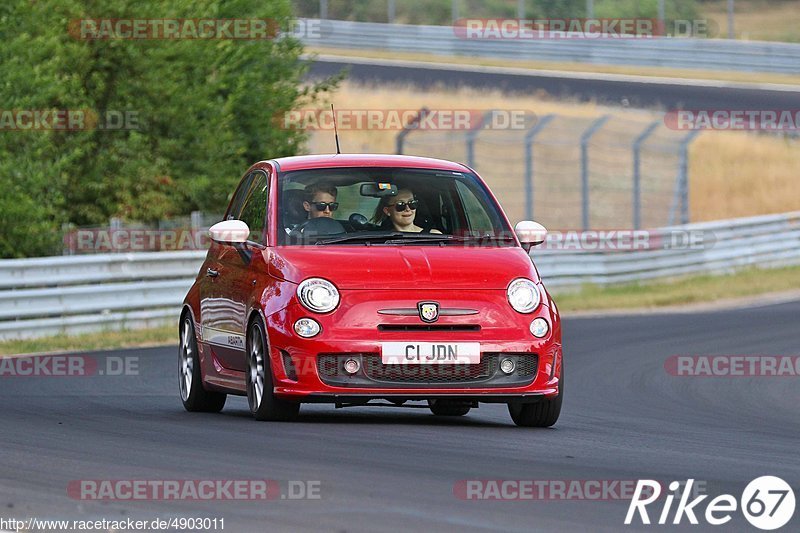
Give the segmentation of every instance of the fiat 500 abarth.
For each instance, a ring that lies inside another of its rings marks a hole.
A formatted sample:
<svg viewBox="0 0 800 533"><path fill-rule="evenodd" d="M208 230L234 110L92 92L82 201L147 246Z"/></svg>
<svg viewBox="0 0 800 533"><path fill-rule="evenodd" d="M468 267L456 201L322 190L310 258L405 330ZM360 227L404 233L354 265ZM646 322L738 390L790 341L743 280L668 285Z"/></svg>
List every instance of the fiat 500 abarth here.
<svg viewBox="0 0 800 533"><path fill-rule="evenodd" d="M188 411L220 411L228 394L247 396L253 416L260 420L287 420L297 417L301 403L328 402L340 407L373 404L426 407L439 416L461 416L481 402L505 403L516 425L549 427L558 420L563 397L563 371L560 318L555 304L545 289L529 254L531 246L545 241L546 229L533 221L522 221L512 230L508 220L482 179L468 166L442 160L390 155L330 155L291 157L259 162L247 171L231 199L224 220L210 228L211 245L197 278L186 296L180 320L179 379L181 399Z"/></svg>

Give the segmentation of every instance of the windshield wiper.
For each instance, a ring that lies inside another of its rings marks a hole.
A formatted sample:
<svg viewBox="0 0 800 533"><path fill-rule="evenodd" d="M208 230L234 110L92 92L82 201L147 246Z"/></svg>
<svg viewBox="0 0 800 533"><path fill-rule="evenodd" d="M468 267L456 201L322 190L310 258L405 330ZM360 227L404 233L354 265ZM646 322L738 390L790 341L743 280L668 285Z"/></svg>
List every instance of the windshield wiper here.
<svg viewBox="0 0 800 533"><path fill-rule="evenodd" d="M383 233L377 234L373 233L363 234L351 234L325 239L317 240L315 244L320 245L324 245L345 242L363 241L367 243L374 241L385 241L389 239L400 237L404 235L402 232L391 232L387 233Z"/></svg>
<svg viewBox="0 0 800 533"><path fill-rule="evenodd" d="M477 242L481 243L486 242L515 242L515 240L512 236L506 235L499 235L485 234L487 235L473 236L455 237L453 238L459 242Z"/></svg>
<svg viewBox="0 0 800 533"><path fill-rule="evenodd" d="M498 236L493 235L471 236L456 236L447 234L403 232L394 231L396 232L357 234L351 234L325 239L317 240L316 244L323 245L347 242L353 242L362 241L368 244L376 241L391 245L400 244L429 243L436 243L457 242L461 243L468 242L486 243L489 242L506 242L511 243L515 242L514 237L502 235Z"/></svg>
<svg viewBox="0 0 800 533"><path fill-rule="evenodd" d="M410 232L403 232L399 234L402 238L386 241L386 244L422 243L423 242L447 242L455 239L454 235L432 234L425 234Z"/></svg>

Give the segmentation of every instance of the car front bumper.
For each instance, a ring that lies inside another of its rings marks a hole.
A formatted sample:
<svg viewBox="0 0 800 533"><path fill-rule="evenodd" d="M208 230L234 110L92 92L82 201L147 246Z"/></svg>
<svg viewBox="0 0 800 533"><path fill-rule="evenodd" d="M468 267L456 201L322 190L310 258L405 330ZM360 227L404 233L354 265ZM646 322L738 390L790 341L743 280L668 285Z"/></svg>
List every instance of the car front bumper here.
<svg viewBox="0 0 800 533"><path fill-rule="evenodd" d="M348 304L327 315L313 315L297 303L267 318L271 360L274 378L274 394L283 399L307 402L356 403L372 398L396 400L416 400L442 398L487 402L533 401L558 395L562 361L560 318L546 305L541 305L535 313L523 315L515 312L493 291L474 291L470 294L453 295L439 294L442 308L475 308L481 311L473 317L442 316L433 327L425 328L418 317L378 316L379 308L408 308L429 295L419 294L403 300L375 301L374 294L342 295ZM481 365L383 365L380 358L382 342L479 342L481 347ZM293 322L303 317L312 317L320 323L323 332L313 339L302 339L292 329ZM545 317L551 325L549 334L543 339L533 338L527 326L536 317ZM359 362L359 371L350 375L342 369L342 362L352 358ZM514 359L515 371L508 375L500 370L499 363L504 358Z"/></svg>

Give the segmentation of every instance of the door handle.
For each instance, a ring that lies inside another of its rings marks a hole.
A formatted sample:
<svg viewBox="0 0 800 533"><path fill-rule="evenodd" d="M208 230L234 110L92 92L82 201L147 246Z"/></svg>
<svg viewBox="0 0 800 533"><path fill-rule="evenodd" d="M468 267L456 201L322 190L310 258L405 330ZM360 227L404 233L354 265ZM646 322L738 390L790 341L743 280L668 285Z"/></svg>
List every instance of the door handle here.
<svg viewBox="0 0 800 533"><path fill-rule="evenodd" d="M207 271L206 275L209 277L215 278L219 276L219 271L217 270L215 270L209 267L208 269L207 267Z"/></svg>

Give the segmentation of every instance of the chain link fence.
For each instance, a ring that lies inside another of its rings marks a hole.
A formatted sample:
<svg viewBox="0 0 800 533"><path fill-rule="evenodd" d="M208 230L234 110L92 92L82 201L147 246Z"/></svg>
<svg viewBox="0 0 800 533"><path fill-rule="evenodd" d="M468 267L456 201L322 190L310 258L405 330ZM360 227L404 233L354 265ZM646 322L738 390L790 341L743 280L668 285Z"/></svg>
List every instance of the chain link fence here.
<svg viewBox="0 0 800 533"><path fill-rule="evenodd" d="M512 221L535 219L547 227L562 229L654 228L689 223L687 150L697 131L688 132L668 129L662 120L605 115L597 117L574 117L551 114L539 118L525 129L497 129L478 127L467 131L405 130L398 135L396 152L465 162L483 176Z"/></svg>

